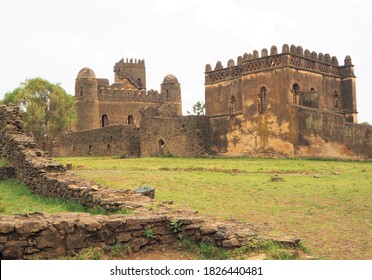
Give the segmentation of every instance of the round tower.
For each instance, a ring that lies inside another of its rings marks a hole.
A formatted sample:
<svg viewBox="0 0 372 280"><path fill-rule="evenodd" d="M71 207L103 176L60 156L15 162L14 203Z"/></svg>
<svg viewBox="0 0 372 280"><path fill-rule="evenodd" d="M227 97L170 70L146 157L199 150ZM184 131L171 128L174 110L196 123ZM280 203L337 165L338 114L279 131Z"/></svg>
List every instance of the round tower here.
<svg viewBox="0 0 372 280"><path fill-rule="evenodd" d="M162 84L161 85L161 93L164 98L166 103L173 104L177 107L177 111L179 115L182 115L182 108L181 93L181 89L180 84L175 76L171 74L168 74L164 79Z"/></svg>
<svg viewBox="0 0 372 280"><path fill-rule="evenodd" d="M77 76L75 83L75 95L77 102L77 107L78 121L76 126L77 130L85 130L92 129L100 127L99 104L97 90L97 82L95 74L91 69L86 67L80 70Z"/></svg>

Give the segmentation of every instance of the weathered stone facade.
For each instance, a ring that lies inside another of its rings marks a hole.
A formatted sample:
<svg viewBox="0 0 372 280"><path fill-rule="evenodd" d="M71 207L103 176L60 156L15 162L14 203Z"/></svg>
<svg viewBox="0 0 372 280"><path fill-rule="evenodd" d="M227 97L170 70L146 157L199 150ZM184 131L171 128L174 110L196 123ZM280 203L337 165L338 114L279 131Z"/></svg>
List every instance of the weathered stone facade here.
<svg viewBox="0 0 372 280"><path fill-rule="evenodd" d="M231 155L291 156L325 157L365 159L372 158L372 127L367 125L356 125L357 120L355 82L354 67L349 56L345 57L345 65L339 66L336 56L331 58L329 54L316 54L307 50L303 51L302 47L283 45L282 53L278 53L276 46L271 47L270 56L267 50L263 49L259 58L258 50L238 58L235 66L234 60L229 60L227 67L223 67L221 62L217 62L214 71L208 63L206 67L205 80L205 94L206 114L210 117L211 125L211 151L218 154ZM350 134L351 130L357 136L358 140Z"/></svg>
<svg viewBox="0 0 372 280"><path fill-rule="evenodd" d="M246 156L323 157L360 159L372 159L372 126L357 124L356 94L354 68L350 56L345 56L344 65L340 66L336 57L326 54L311 52L298 46L284 44L279 54L276 46L272 46L269 53L267 49L263 49L260 56L258 51L238 57L237 63L230 59L225 69L219 60L214 69L207 63L205 71L205 100L206 116L181 116L181 98L178 80L172 75L167 75L161 87L161 94L151 97L154 92L144 95L137 90L134 95L119 91L117 83L111 86L108 93L108 81L96 78L91 69L84 69L79 73L76 84L76 93L80 123L77 129L99 127L119 123L122 130L114 135L114 129L99 129L81 133L70 133L62 137L55 154L60 156L75 155L96 155L125 154L146 156L171 154L176 156L195 157L209 155ZM122 61L115 66L116 82L126 81L139 89L140 83L133 80L143 81L143 67L137 72L126 73L126 67L135 71ZM138 133L124 126L128 123L133 123L125 118L128 106L133 109L134 125L140 129ZM114 139L109 143L110 133ZM85 88L92 88L85 94ZM109 112L112 117L107 119ZM128 143L133 143L132 149Z"/></svg>
<svg viewBox="0 0 372 280"><path fill-rule="evenodd" d="M90 68L84 68L78 73L75 84L75 96L77 100L78 119L77 128L78 131L104 127L115 124L133 124L139 126L141 119L141 110L148 106L157 107L166 104L172 104L176 108L178 115L182 114L181 92L180 85L176 77L170 74L165 77L162 84L160 93L154 90L150 90L146 93L146 85L145 64L144 60L132 60L126 61L122 60L117 63L114 68L115 76L115 82L110 86L108 79L96 78L95 73Z"/></svg>
<svg viewBox="0 0 372 280"><path fill-rule="evenodd" d="M53 153L60 156L76 156L105 155L109 156L112 155L124 155L130 157L140 157L140 130L133 124L128 124L126 125L113 125L98 129L87 130L65 133L60 137L59 142L64 144L55 147Z"/></svg>

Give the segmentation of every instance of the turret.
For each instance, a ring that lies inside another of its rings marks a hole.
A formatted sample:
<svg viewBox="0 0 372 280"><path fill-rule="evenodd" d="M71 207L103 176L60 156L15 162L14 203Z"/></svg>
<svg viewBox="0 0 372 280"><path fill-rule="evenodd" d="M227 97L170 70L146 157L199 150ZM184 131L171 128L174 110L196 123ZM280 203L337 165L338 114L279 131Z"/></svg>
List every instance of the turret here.
<svg viewBox="0 0 372 280"><path fill-rule="evenodd" d="M128 83L126 88L146 89L146 80L145 65L145 61L140 59L126 59L126 63L123 58L120 61L116 63L114 67L115 79L115 83Z"/></svg>
<svg viewBox="0 0 372 280"><path fill-rule="evenodd" d="M77 102L77 109L79 118L76 126L77 130L84 130L98 128L100 127L99 105L98 101L97 88L97 80L95 74L91 69L86 67L80 70L77 76L75 83L75 95Z"/></svg>
<svg viewBox="0 0 372 280"><path fill-rule="evenodd" d="M344 66L341 67L342 87L342 96L341 94L342 102L342 107L344 112L345 118L347 122L352 122L357 123L357 116L356 93L356 85L354 71L354 65L352 64L352 60L350 56L346 56L344 62Z"/></svg>
<svg viewBox="0 0 372 280"><path fill-rule="evenodd" d="M182 116L182 108L181 93L181 89L180 84L175 76L171 74L168 74L164 79L162 84L161 85L161 95L166 97L165 98L166 103L174 104L177 108L178 114Z"/></svg>

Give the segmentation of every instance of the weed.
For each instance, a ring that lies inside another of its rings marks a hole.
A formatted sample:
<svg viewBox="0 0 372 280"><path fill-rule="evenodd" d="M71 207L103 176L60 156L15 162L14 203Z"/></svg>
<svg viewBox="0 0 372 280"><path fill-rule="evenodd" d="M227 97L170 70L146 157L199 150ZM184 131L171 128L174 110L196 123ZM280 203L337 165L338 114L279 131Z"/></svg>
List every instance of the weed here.
<svg viewBox="0 0 372 280"><path fill-rule="evenodd" d="M173 233L180 233L182 230L181 225L182 227L182 222L178 219L174 221L171 221L170 223L170 227Z"/></svg>
<svg viewBox="0 0 372 280"><path fill-rule="evenodd" d="M108 255L109 255L110 259L119 258L124 258L130 251L130 246L127 244L119 243L117 243L112 246Z"/></svg>
<svg viewBox="0 0 372 280"><path fill-rule="evenodd" d="M100 260L103 258L104 254L103 250L102 248L90 247L89 248L85 248L81 250L77 253L73 259L78 260Z"/></svg>
<svg viewBox="0 0 372 280"><path fill-rule="evenodd" d="M151 228L147 228L145 232L145 233L146 238L149 238L150 239L154 237L153 229Z"/></svg>
<svg viewBox="0 0 372 280"><path fill-rule="evenodd" d="M228 257L226 250L217 247L213 244L209 242L201 242L200 245L200 251L201 257L202 259L215 260L226 260Z"/></svg>

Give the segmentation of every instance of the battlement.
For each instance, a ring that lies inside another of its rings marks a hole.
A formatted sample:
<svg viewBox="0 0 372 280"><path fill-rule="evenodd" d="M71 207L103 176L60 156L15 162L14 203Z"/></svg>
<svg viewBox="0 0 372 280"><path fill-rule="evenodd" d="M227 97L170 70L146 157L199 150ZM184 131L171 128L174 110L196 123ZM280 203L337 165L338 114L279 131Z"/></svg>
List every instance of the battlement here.
<svg viewBox="0 0 372 280"><path fill-rule="evenodd" d="M215 68L213 70L210 64L207 64L205 68L205 83L208 84L227 79L233 79L247 73L251 73L285 67L292 67L328 75L340 77L349 76L354 76L352 61L350 56L345 56L344 65L340 66L337 58L329 54L317 53L313 51L311 52L307 49L303 50L301 46L290 45L284 44L282 47L282 52L278 53L277 47L274 45L270 48L270 52L265 48L261 50L261 57L257 50L255 50L251 53L244 53L244 55L237 58L236 65L234 59L229 59L225 68L220 61L217 61Z"/></svg>
<svg viewBox="0 0 372 280"><path fill-rule="evenodd" d="M113 71L114 71L115 75L115 82L119 82L124 80L125 79L129 81L139 89L146 89L145 63L144 59L128 59L127 57L125 61L123 57L121 60L116 63L115 63Z"/></svg>
<svg viewBox="0 0 372 280"><path fill-rule="evenodd" d="M141 67L145 67L145 61L144 59L140 59L126 58L127 59L122 58L119 62L116 63L116 65L119 64L129 65L132 66L136 66L136 65ZM115 69L115 66L114 67Z"/></svg>
<svg viewBox="0 0 372 280"><path fill-rule="evenodd" d="M147 91L144 89L128 89L120 87L117 87L118 83L117 83L107 87L102 86L98 90L98 97L99 101L115 101L138 102L143 102L162 103L167 101L167 95L163 93L160 93L156 90L151 89Z"/></svg>

